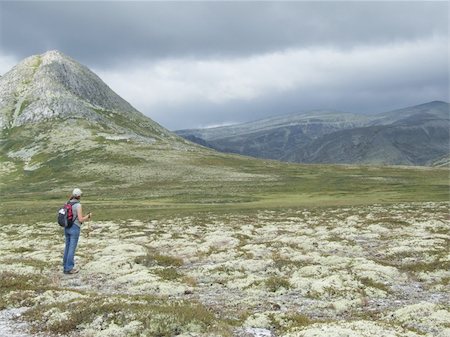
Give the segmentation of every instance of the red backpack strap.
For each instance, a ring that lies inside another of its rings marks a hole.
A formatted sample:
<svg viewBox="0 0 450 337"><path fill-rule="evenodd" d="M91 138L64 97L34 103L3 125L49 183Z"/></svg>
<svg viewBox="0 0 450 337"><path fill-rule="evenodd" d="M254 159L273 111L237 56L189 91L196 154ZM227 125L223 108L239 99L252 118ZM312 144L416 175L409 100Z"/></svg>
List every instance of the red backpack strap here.
<svg viewBox="0 0 450 337"><path fill-rule="evenodd" d="M73 216L72 205L69 200L65 205L65 207L63 208L65 208L67 213L67 217L69 220L73 220Z"/></svg>
<svg viewBox="0 0 450 337"><path fill-rule="evenodd" d="M73 209L73 205L77 204L78 202L79 204L79 201L71 202L70 199L67 203L67 205L70 205L70 207L67 207L68 211L68 218L72 220L74 220L75 216L74 218Z"/></svg>

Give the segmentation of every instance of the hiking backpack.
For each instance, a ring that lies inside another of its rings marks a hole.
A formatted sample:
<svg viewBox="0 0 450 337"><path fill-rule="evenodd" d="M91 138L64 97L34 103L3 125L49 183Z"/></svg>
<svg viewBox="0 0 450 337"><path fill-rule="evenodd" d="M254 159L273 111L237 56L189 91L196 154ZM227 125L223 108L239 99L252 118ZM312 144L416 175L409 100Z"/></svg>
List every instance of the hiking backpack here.
<svg viewBox="0 0 450 337"><path fill-rule="evenodd" d="M62 227L66 228L70 228L73 224L74 219L75 217L73 213L73 205L79 202L78 201L74 202L72 202L68 201L66 204L59 209L57 218L58 224Z"/></svg>

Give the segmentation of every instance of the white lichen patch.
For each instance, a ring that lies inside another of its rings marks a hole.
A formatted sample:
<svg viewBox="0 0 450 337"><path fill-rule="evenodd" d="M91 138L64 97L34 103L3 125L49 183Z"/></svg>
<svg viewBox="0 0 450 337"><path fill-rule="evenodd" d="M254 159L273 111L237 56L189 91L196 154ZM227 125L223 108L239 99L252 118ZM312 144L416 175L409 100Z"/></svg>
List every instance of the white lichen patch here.
<svg viewBox="0 0 450 337"><path fill-rule="evenodd" d="M387 319L396 321L405 326L419 330L424 332L437 333L450 326L450 311L442 305L426 302L422 302L412 305L406 306L387 315Z"/></svg>
<svg viewBox="0 0 450 337"><path fill-rule="evenodd" d="M8 264L4 262L0 264L0 272L7 272L20 274L25 275L31 275L36 272L36 268L32 266L25 265L24 263L20 263Z"/></svg>
<svg viewBox="0 0 450 337"><path fill-rule="evenodd" d="M4 161L0 162L0 174L1 176L5 176L15 171L16 171L16 167L14 163L10 161L8 161L2 162Z"/></svg>
<svg viewBox="0 0 450 337"><path fill-rule="evenodd" d="M75 275L62 275L63 231L54 224L48 223L14 225L4 224L0 233L0 272L12 287L2 299L10 305L44 305L47 327L63 325L68 311L58 309L62 304L86 300L95 294L137 299L153 296L166 300L199 302L216 315L239 322L235 330L245 334L258 330L271 331L273 337L320 336L444 336L450 325L449 302L448 241L450 237L447 202L415 204L381 205L326 209L296 209L265 211L255 211L251 214L205 214L154 219L149 221L97 222L90 227L83 225L76 255L76 266L81 271ZM152 335L134 315L115 323L101 315L78 327L80 336L137 335ZM15 282L38 276L49 278L48 287L36 292L29 282L19 289ZM188 330L177 330L181 336L211 336L193 323Z"/></svg>
<svg viewBox="0 0 450 337"><path fill-rule="evenodd" d="M271 320L270 319L266 314L262 313L256 313L247 318L243 325L248 328L270 328L271 324Z"/></svg>
<svg viewBox="0 0 450 337"><path fill-rule="evenodd" d="M113 322L104 322L100 316L91 324L85 326L85 330L81 333L81 337L88 337L92 336L101 337L124 337L138 335L142 332L143 328L142 322L138 321L132 321L127 324L123 326L118 325Z"/></svg>
<svg viewBox="0 0 450 337"><path fill-rule="evenodd" d="M8 157L16 159L19 159L25 162L29 162L34 155L40 152L40 148L35 146L30 146L32 147L25 147L15 151L10 151L7 153Z"/></svg>
<svg viewBox="0 0 450 337"><path fill-rule="evenodd" d="M352 322L324 323L314 324L310 326L294 332L288 333L281 337L342 337L371 337L375 336L396 337L419 337L423 335L410 331L406 330L400 327L392 327L385 324L368 321L356 321Z"/></svg>
<svg viewBox="0 0 450 337"><path fill-rule="evenodd" d="M82 298L86 298L87 296L77 292L65 290L60 291L50 290L37 296L34 300L37 305L46 305L60 303L69 302L78 299Z"/></svg>
<svg viewBox="0 0 450 337"><path fill-rule="evenodd" d="M70 319L70 312L62 311L58 308L54 307L44 313L43 316L45 324L48 328L52 328L51 327L59 324Z"/></svg>

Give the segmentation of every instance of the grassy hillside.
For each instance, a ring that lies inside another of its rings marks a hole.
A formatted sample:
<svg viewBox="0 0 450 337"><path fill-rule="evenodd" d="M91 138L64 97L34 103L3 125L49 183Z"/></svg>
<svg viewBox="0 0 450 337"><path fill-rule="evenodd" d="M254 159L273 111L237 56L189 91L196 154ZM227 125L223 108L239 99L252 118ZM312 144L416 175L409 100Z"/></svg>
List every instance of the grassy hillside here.
<svg viewBox="0 0 450 337"><path fill-rule="evenodd" d="M85 190L84 201L100 220L137 218L148 219L160 212L178 214L223 209L236 210L306 206L326 206L419 201L449 201L448 169L444 168L380 167L337 165L306 165L282 163L234 155L223 154L189 144L181 140L169 143L158 139L151 143L130 139L121 139L84 121L79 121L78 127L61 123L57 126L41 124L39 128L15 128L3 133L1 152L1 192L3 197L0 214L4 222L17 222L34 220L53 221L54 211L75 185ZM67 143L61 144L61 134L69 130L77 130L66 135ZM52 131L43 135L41 130L48 128Z"/></svg>

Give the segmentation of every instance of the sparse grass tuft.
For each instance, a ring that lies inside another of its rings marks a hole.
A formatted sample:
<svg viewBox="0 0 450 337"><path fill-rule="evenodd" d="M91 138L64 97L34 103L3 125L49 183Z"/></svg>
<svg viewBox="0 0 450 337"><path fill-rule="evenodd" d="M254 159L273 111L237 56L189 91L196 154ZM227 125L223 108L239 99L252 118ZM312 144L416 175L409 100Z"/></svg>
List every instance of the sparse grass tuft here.
<svg viewBox="0 0 450 337"><path fill-rule="evenodd" d="M171 256L165 255L157 254L153 256L153 258L157 263L158 265L163 266L176 266L178 267L183 265L183 260L179 258Z"/></svg>
<svg viewBox="0 0 450 337"><path fill-rule="evenodd" d="M426 262L419 261L414 263L401 264L401 265L397 267L402 271L414 273L425 272L430 272L438 270L450 270L450 262L446 261Z"/></svg>
<svg viewBox="0 0 450 337"><path fill-rule="evenodd" d="M389 287L384 284L380 282L377 282L371 279L371 278L364 277L359 280L365 287L370 287L381 290L387 292L389 292Z"/></svg>
<svg viewBox="0 0 450 337"><path fill-rule="evenodd" d="M28 247L20 247L13 249L12 252L15 253L21 254L23 253L27 253L35 251L35 249Z"/></svg>
<svg viewBox="0 0 450 337"><path fill-rule="evenodd" d="M314 323L308 316L295 312L291 312L284 314L280 315L276 315L272 313L268 315L271 321L271 325L275 331L279 333L280 335L285 333L292 329L304 327Z"/></svg>
<svg viewBox="0 0 450 337"><path fill-rule="evenodd" d="M29 304L31 300L35 297L35 292L37 291L41 292L49 288L50 281L39 275L28 275L10 272L0 272L0 309L3 309L9 306Z"/></svg>
<svg viewBox="0 0 450 337"><path fill-rule="evenodd" d="M33 290L43 286L47 284L47 281L42 277L35 275L28 275L20 274L9 272L1 272L0 275L1 282L0 285L0 291L5 292L13 290Z"/></svg>
<svg viewBox="0 0 450 337"><path fill-rule="evenodd" d="M171 267L167 268L165 268L153 270L153 273L165 280L172 281L180 280L183 276L182 274L178 272L175 268Z"/></svg>
<svg viewBox="0 0 450 337"><path fill-rule="evenodd" d="M272 254L272 258L274 265L274 267L280 270L290 269L295 268L300 268L305 265L305 263L297 261L293 261L287 258L283 257L279 254L278 253L274 253Z"/></svg>
<svg viewBox="0 0 450 337"><path fill-rule="evenodd" d="M265 284L267 288L270 292L275 292L282 288L286 289L290 289L291 287L289 280L285 279L286 278L276 276L272 276L265 281Z"/></svg>
<svg viewBox="0 0 450 337"><path fill-rule="evenodd" d="M293 314L288 315L287 319L292 322L292 326L295 327L301 327L309 325L312 323L308 316L301 314L297 313L293 313Z"/></svg>
<svg viewBox="0 0 450 337"><path fill-rule="evenodd" d="M160 254L152 250L148 249L147 254L143 256L135 257L135 263L149 267L155 266L156 265L164 267L179 267L183 265L183 260L179 258L171 256L165 255Z"/></svg>

